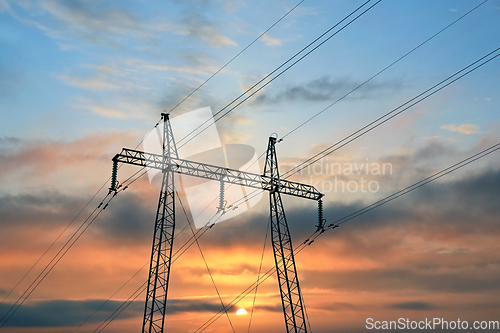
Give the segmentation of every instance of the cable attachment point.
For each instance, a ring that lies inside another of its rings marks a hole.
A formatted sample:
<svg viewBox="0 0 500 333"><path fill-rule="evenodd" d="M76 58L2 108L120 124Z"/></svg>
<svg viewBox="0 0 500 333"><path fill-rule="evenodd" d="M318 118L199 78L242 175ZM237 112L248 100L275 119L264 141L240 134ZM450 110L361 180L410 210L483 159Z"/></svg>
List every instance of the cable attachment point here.
<svg viewBox="0 0 500 333"><path fill-rule="evenodd" d="M218 205L217 209L217 214L222 212L222 214L223 216L226 212L226 208L227 202L225 199L225 189L224 182L222 179L220 182L219 207Z"/></svg>
<svg viewBox="0 0 500 333"><path fill-rule="evenodd" d="M271 134L270 137L273 137L276 141L276 143L279 143L283 141L283 138L278 139L279 137L277 133L275 132Z"/></svg>
<svg viewBox="0 0 500 333"><path fill-rule="evenodd" d="M326 219L323 218L323 202L321 198L319 201L318 199L318 220L317 231L321 231L322 234L325 230L324 228L326 220Z"/></svg>
<svg viewBox="0 0 500 333"><path fill-rule="evenodd" d="M111 181L111 185L109 189L108 195L112 193L110 192L116 192L117 190L118 183L117 179L118 163L117 156L116 156L111 160L113 161L112 170Z"/></svg>

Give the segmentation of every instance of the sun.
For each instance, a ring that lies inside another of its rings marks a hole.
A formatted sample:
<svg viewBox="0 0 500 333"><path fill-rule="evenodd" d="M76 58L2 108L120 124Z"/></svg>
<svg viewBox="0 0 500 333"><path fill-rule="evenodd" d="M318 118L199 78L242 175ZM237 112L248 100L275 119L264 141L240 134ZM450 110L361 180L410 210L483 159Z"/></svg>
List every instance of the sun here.
<svg viewBox="0 0 500 333"><path fill-rule="evenodd" d="M241 308L238 310L237 309L236 315L247 315L247 311L245 309Z"/></svg>

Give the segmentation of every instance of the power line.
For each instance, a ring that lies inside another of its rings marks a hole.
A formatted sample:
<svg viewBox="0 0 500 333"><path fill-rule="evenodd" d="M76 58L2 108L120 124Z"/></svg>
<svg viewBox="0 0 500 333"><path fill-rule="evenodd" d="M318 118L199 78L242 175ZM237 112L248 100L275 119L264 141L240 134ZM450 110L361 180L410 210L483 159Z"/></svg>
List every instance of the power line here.
<svg viewBox="0 0 500 333"><path fill-rule="evenodd" d="M90 217L96 212L98 208L95 209L92 213L80 226L77 230L72 236L58 252L37 277L30 285L25 291L18 299L9 309L5 315L0 319L0 330L12 316L27 299L40 284L75 243L100 214L107 206L114 197L113 195L108 201L103 208L101 208L98 212L87 225L83 229L83 227ZM83 231L73 240L74 236L79 232L82 227ZM70 245L65 249L65 248L69 243ZM73 242L70 244L71 240ZM53 265L50 267L51 263ZM106 197L110 195L108 194Z"/></svg>
<svg viewBox="0 0 500 333"><path fill-rule="evenodd" d="M325 231L333 229L344 223L383 205L425 185L436 180L457 170L494 152L500 150L500 142L490 147L432 175L415 183L380 200L355 212L335 221L326 228ZM254 283L248 287L228 304L228 310L245 297L255 288L269 278L275 272L276 268L272 266L260 281ZM319 232L316 230L300 245L293 250L296 254L300 253L303 249L312 244L323 232ZM195 332L202 332L209 326L219 318L222 310L220 311L198 328Z"/></svg>
<svg viewBox="0 0 500 333"><path fill-rule="evenodd" d="M339 225L340 225L358 216L376 208L381 205L389 202L399 197L423 186L467 165L492 153L500 149L500 143L498 143L476 154L434 174L408 187L378 201L338 220L333 223ZM333 226L329 227L332 228Z"/></svg>
<svg viewBox="0 0 500 333"><path fill-rule="evenodd" d="M492 146L441 171L399 191L357 211L337 220L328 226L325 230L329 230L352 219L393 200L418 188L442 177L473 162L490 154L500 149L500 143ZM248 295L251 291L255 289L274 273L276 267L273 267L266 272L262 277L258 277L257 281L250 286L241 293L216 314L212 318L221 314L222 311L226 311L232 308L235 304ZM301 252L306 247L312 244L316 238L324 232L315 231L293 251L297 254ZM204 330L204 326L208 324L207 328L211 324L209 320L199 328L196 332L200 329ZM114 312L116 313L135 293L134 293ZM174 261L178 259L182 253L174 260ZM136 292L145 285L143 284ZM253 197L251 197L246 200L250 200ZM206 228L205 232L210 228ZM203 234L196 238L200 238Z"/></svg>
<svg viewBox="0 0 500 333"><path fill-rule="evenodd" d="M371 77L355 88L324 109L317 113L312 117L307 120L281 138L283 139L288 136L320 114L361 87L382 73L386 70L406 57L422 46L465 17L489 0L486 0L481 3L473 8L457 19L450 23L446 26L418 45L413 48L402 56L397 59L376 74ZM258 160L265 154L265 150L257 159ZM217 197L211 202L213 203L219 197ZM251 194L257 192L257 191L249 193ZM346 140L348 137L343 139ZM256 161L251 164L253 165ZM239 200L243 200L243 198Z"/></svg>
<svg viewBox="0 0 500 333"><path fill-rule="evenodd" d="M109 204L117 194L125 190L129 186L124 183L125 187L122 189L114 193L106 203L105 201L111 193L110 191L88 217L83 221L79 227L53 257L50 261L26 289L17 300L8 310L0 320L0 330L29 297L34 291L43 281L78 240L93 223L100 214L107 208ZM130 183L131 184L140 177L140 176ZM93 215L95 216L91 219L90 219ZM97 211L96 215L93 214Z"/></svg>
<svg viewBox="0 0 500 333"><path fill-rule="evenodd" d="M348 136L311 157L283 174L282 176L286 179L297 173L321 159L374 129L417 104L438 92L448 86L486 64L499 56L499 53L484 61L484 59L498 52L500 48L498 48L484 56L465 67L416 96L368 124ZM471 67L482 61L484 62L467 71ZM337 145L338 147L330 151L328 151ZM453 78L463 72L466 72L455 78ZM342 145L338 146L341 142L345 142ZM431 91L436 88L436 90Z"/></svg>
<svg viewBox="0 0 500 333"><path fill-rule="evenodd" d="M386 68L386 69L391 66L395 63L397 62L408 55L408 54L412 52L417 48L421 46L441 32L445 30L450 26L455 23L462 18L474 10L485 2L487 1L487 0L485 1L471 10L467 13L452 23L430 38L424 42L422 43L411 51L400 58L398 60L387 67ZM288 133L287 135L291 134L292 133ZM372 78L368 80L368 81L372 79L373 77ZM320 113L324 111L324 110L320 112ZM293 130L295 131L297 128ZM378 75L377 73L375 76ZM308 122L310 120L309 118ZM482 66L484 63L481 65ZM365 83L367 82L366 80ZM299 126L300 127L303 125ZM385 69L384 70L381 71L384 71Z"/></svg>
<svg viewBox="0 0 500 333"><path fill-rule="evenodd" d="M258 283L260 279L261 270L266 246L268 234L269 232L271 219L269 219L266 231L263 248L260 262L259 266L257 282ZM254 311L258 289L256 286L255 291L252 306L251 313L249 321L248 329L248 333L250 333L250 329L253 315Z"/></svg>
<svg viewBox="0 0 500 333"><path fill-rule="evenodd" d="M149 264L149 260L134 274L114 293L105 301L89 316L77 327L74 329L73 333L77 332L80 327L82 326L96 313L106 304L121 290L143 269Z"/></svg>
<svg viewBox="0 0 500 333"><path fill-rule="evenodd" d="M363 135L374 128L391 119L397 115L439 91L454 82L494 59L500 54L498 54L485 61L474 68L470 70L443 86L427 95L411 105L388 118L371 128L352 139L348 141L333 151L329 152L328 155L339 149L360 136ZM425 91L402 105L402 106L406 105L421 96L461 73L487 57L497 52L500 48L499 48L483 57L466 67ZM398 110L401 106L381 117L380 118L352 134L339 142L342 142L356 134L390 114ZM317 154L305 162L298 166L298 167L314 158L320 154ZM208 229L205 229L200 236L201 237ZM300 170L293 172L295 173L308 166L304 166ZM290 174L285 178L289 177L294 174ZM242 199L240 199L234 202L236 203ZM182 255L187 249L180 254ZM188 248L193 244L191 243ZM195 240L197 239L194 235ZM325 151L329 149L327 148ZM178 259L179 255L176 259ZM311 162L314 163L315 161Z"/></svg>
<svg viewBox="0 0 500 333"><path fill-rule="evenodd" d="M220 72L224 69L239 56L244 52L256 42L264 35L280 22L301 4L306 0L302 0L293 7L274 23L266 30L262 33L243 49L208 78L195 89L190 93L169 111L169 113L174 110L195 93L201 88L209 81Z"/></svg>
<svg viewBox="0 0 500 333"><path fill-rule="evenodd" d="M102 332L110 323L134 301L140 295L146 290L147 286L146 287L147 281L145 281L135 292L116 309L113 313L108 316L106 320L97 327L93 332L94 333Z"/></svg>
<svg viewBox="0 0 500 333"><path fill-rule="evenodd" d="M193 130L183 138L177 142L179 144L212 119L217 116L233 104L252 90L257 86L294 59L311 46L350 17L371 1L372 0L368 0L325 32L295 54L285 62L256 83L216 113L213 117L208 119ZM271 79L262 86L226 112L224 114L214 121L214 124L236 108L284 73L307 56L340 32L376 5L383 0L378 0L378 1L353 19L316 46ZM209 125L194 135L186 142L179 147L179 149L212 125L211 123Z"/></svg>
<svg viewBox="0 0 500 333"><path fill-rule="evenodd" d="M107 183L109 181L109 177L107 182L106 181L92 197L84 206L73 219L63 230L43 253L29 269L24 275L17 283L9 292L0 303L1 304L5 303L4 302L19 285L27 276L39 262L55 244L60 238L75 221L80 215L88 206L95 198L97 195L103 188Z"/></svg>
<svg viewBox="0 0 500 333"><path fill-rule="evenodd" d="M200 245L197 238L196 239L194 231L192 227L186 211L182 202L182 201L179 196L177 196L178 200L180 203L186 219L194 238L203 260L210 277L213 285L215 289L222 307L224 307L224 304L211 272ZM225 313L230 325L233 332L235 332L233 325L227 311Z"/></svg>
<svg viewBox="0 0 500 333"><path fill-rule="evenodd" d="M68 229L78 218L81 214L95 198L103 188L104 188L111 178L110 176L101 186L91 198L63 230L36 261L16 284L9 292L0 303L1 305L21 283L40 261L49 251ZM32 284L23 292L22 297L33 284L40 275L32 282ZM159 123L157 123L154 127L150 129L146 135L147 136ZM144 140L143 138L135 148L136 150ZM45 271L52 261L44 268L41 274ZM7 314L6 314L0 319L0 323L4 319ZM74 236L77 231L82 227L80 226L70 239ZM86 219L88 220L93 213ZM101 202L106 199L107 195ZM8 313L12 309L9 309ZM59 254L61 250L57 253Z"/></svg>
<svg viewBox="0 0 500 333"><path fill-rule="evenodd" d="M325 108L314 115L290 131L281 138L283 139L290 135L321 114L360 88L378 76L397 63L403 59L437 36L462 19L468 15L488 1L486 0L481 3L470 10L452 22L418 45L390 64L350 91Z"/></svg>
<svg viewBox="0 0 500 333"><path fill-rule="evenodd" d="M466 75L497 57L499 55L496 55L480 64L471 70L449 82L445 85L434 91L428 95L421 99L415 103L411 104L410 106L396 114L396 115L400 113L419 102L428 97L439 91L445 87ZM405 105L429 91L459 74L468 68L469 68L478 62L491 55L495 53L498 49L494 51L483 57L477 61L454 74L445 80L444 80L438 84L419 95L403 105L404 106ZM384 121L384 122L389 120L390 119L395 116L394 114L393 116L385 120ZM382 119L384 117L382 117L378 119ZM378 126L383 123L381 123L376 126ZM389 114L393 112L392 110ZM343 145L343 146L348 143L348 142ZM399 109L398 107L396 110ZM370 123L373 124L374 122ZM351 139L349 142L352 141ZM334 151L330 152L331 153Z"/></svg>
<svg viewBox="0 0 500 333"><path fill-rule="evenodd" d="M128 279L125 283L121 285L119 289L115 292L106 300L88 317L73 331L73 333L77 332L78 329L82 326L94 315L122 289L141 271L150 264L150 263L149 259L143 266ZM183 232L188 226L187 223L182 230L177 234L174 237L174 239L181 235Z"/></svg>

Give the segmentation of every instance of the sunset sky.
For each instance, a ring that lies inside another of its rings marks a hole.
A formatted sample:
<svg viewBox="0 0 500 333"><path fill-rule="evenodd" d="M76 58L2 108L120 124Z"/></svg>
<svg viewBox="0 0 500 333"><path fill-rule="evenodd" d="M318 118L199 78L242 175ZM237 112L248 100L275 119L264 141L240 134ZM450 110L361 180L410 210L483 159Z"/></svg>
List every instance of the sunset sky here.
<svg viewBox="0 0 500 333"><path fill-rule="evenodd" d="M0 0L0 302L1 319L108 193L112 157L124 147L135 148L159 120L161 111L168 111L300 2L285 0L258 1L200 0L176 1ZM496 152L321 235L295 257L312 332L366 332L365 319L383 320L441 318L448 320L500 320L500 152ZM221 144L243 144L253 147L257 156L265 152L271 133L286 137L276 147L282 173L354 132L500 47L500 0L383 0L240 106L216 123ZM317 186L326 195L323 200L328 224L500 142L500 56L289 179ZM0 333L71 332L93 332L147 280L147 265L150 255L158 192L144 175L113 199L1 329ZM356 0L306 0L171 113L172 119L207 106L215 113L365 2ZM274 266L272 247L266 232L269 219L268 192L245 212L212 227L198 241L223 302L229 303L257 279L263 253L262 274ZM194 332L221 309L220 302L198 246L194 244L172 265L166 320L167 332ZM277 276L272 276L258 287L250 332L285 332ZM314 201L282 195L294 246L299 246L316 229L318 205ZM137 332L141 329L145 295L141 293L103 332ZM255 293L251 292L227 313L236 332L247 332ZM192 236L179 201L174 252ZM233 332L226 314L204 332ZM334 102L418 46L418 48L341 101ZM140 169L126 164L117 173L122 183ZM179 196L191 220L189 205L196 205L181 191ZM14 290L17 283L57 238L54 244ZM218 191L198 193L216 200ZM297 130L293 130L323 109L322 113ZM235 315L239 308L247 309L248 315ZM262 172L265 157L258 160Z"/></svg>

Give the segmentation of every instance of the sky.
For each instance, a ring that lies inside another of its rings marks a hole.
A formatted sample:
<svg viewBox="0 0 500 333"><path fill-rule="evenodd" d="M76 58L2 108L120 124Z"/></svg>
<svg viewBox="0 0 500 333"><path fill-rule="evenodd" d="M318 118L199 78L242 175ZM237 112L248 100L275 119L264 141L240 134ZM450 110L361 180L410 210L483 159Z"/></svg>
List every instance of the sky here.
<svg viewBox="0 0 500 333"><path fill-rule="evenodd" d="M171 1L0 0L0 301L1 319L107 194L112 157L123 148L135 148L160 119L161 112L168 111L173 119L209 105L214 114L365 2L356 0L305 0L181 104L177 104L300 2L287 0L253 1L201 0ZM437 318L474 321L500 320L500 241L500 153L496 152L321 235L296 256L296 265L311 327L314 332L366 332L366 319L385 320ZM221 143L253 146L257 157L265 152L270 134L285 139L276 146L282 174L500 47L500 0L408 1L383 0L215 124ZM312 185L324 194L325 217L328 224L500 142L500 56L289 178ZM6 323L0 332L75 332L93 332L146 281L151 245L158 192L144 175L115 197ZM220 303L206 264L225 305L257 279L260 265L263 273L275 265L267 228L269 217L268 193L250 209L212 227L172 265L165 324L170 332L193 332L220 310ZM285 328L276 275L272 276L213 324L205 332L233 332L246 332L283 332ZM300 245L316 229L317 205L314 201L282 195L294 246ZM145 296L142 292L103 332L136 332L141 329ZM176 252L192 235L180 205L176 203ZM121 183L140 169L126 164L117 173ZM187 195L181 190L179 196L191 217ZM245 308L249 315L235 316L238 308ZM321 114L294 131L300 125L323 110ZM382 72L354 92L350 91ZM249 325L255 295L255 309ZM263 171L264 156L258 164ZM28 270L48 250L35 267Z"/></svg>

